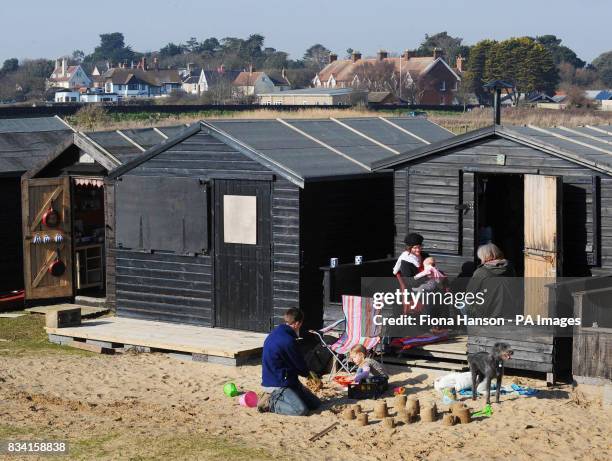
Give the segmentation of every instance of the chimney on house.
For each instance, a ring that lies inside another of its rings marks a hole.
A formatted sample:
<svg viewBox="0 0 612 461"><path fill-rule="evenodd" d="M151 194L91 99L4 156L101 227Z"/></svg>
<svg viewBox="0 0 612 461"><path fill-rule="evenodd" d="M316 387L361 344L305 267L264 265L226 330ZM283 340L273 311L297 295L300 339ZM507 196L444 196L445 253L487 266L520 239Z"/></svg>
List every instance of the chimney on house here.
<svg viewBox="0 0 612 461"><path fill-rule="evenodd" d="M282 78L286 80L287 79L286 76L286 71L284 67L283 66L281 73Z"/></svg>
<svg viewBox="0 0 612 461"><path fill-rule="evenodd" d="M62 75L63 77L66 76L66 58L62 58Z"/></svg>
<svg viewBox="0 0 612 461"><path fill-rule="evenodd" d="M408 60L410 59L410 51L407 49L403 52L402 57L403 59Z"/></svg>
<svg viewBox="0 0 612 461"><path fill-rule="evenodd" d="M249 65L249 69L248 67L249 74L252 74L253 72L253 67L252 63L250 64Z"/></svg>
<svg viewBox="0 0 612 461"><path fill-rule="evenodd" d="M142 61L141 59L142 65L142 70L145 71L147 70L147 62L146 57L142 57Z"/></svg>
<svg viewBox="0 0 612 461"><path fill-rule="evenodd" d="M379 50L377 54L378 60L381 61L387 58L388 56L388 52L384 50Z"/></svg>
<svg viewBox="0 0 612 461"><path fill-rule="evenodd" d="M159 68L159 61L157 57L154 57L153 62L154 69L156 72Z"/></svg>
<svg viewBox="0 0 612 461"><path fill-rule="evenodd" d="M335 61L337 61L338 57L339 56L335 53L330 53L329 56L329 63L331 63Z"/></svg>
<svg viewBox="0 0 612 461"><path fill-rule="evenodd" d="M362 56L360 52L358 52L356 51L352 53L352 61L355 62L356 62L361 59Z"/></svg>
<svg viewBox="0 0 612 461"><path fill-rule="evenodd" d="M190 74L192 70L193 64L194 63L187 63L187 72Z"/></svg>
<svg viewBox="0 0 612 461"><path fill-rule="evenodd" d="M60 66L60 61L61 60L57 59L55 61L55 69L53 69L57 72L59 70Z"/></svg>
<svg viewBox="0 0 612 461"><path fill-rule="evenodd" d="M433 58L434 60L442 57L442 53L443 54L441 49L436 47L433 51Z"/></svg>
<svg viewBox="0 0 612 461"><path fill-rule="evenodd" d="M460 55L458 55L456 59L456 67L459 72L462 73L463 71L464 58Z"/></svg>
<svg viewBox="0 0 612 461"><path fill-rule="evenodd" d="M131 60L131 69L134 69L134 62L135 61Z"/></svg>

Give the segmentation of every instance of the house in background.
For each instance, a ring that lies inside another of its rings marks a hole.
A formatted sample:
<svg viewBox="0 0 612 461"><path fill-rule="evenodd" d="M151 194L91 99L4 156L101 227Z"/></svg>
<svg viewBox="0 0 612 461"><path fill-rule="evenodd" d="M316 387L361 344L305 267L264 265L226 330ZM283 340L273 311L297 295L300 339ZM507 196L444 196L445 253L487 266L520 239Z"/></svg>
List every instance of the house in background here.
<svg viewBox="0 0 612 461"><path fill-rule="evenodd" d="M94 68L91 75L92 85L93 88L104 88L104 79L101 72L100 71L97 66L94 66Z"/></svg>
<svg viewBox="0 0 612 461"><path fill-rule="evenodd" d="M82 88L88 88L92 85L92 81L80 65L72 66L67 66L67 58L56 59L54 71L46 81L46 85L47 89L52 88L63 88L72 90Z"/></svg>
<svg viewBox="0 0 612 461"><path fill-rule="evenodd" d="M291 85L286 77L284 69L280 75L272 75L260 71L256 72L251 69L250 70L240 72L233 81L232 83L237 93L243 96L249 96L284 91L289 90Z"/></svg>
<svg viewBox="0 0 612 461"><path fill-rule="evenodd" d="M174 69L159 69L157 65L157 59L154 60L154 69L147 68L146 58L143 58L136 67L128 67L125 63L121 67L111 68L105 72L102 76L104 80L104 93L116 93L120 99L129 98L143 98L164 97L182 88L182 81L178 70Z"/></svg>
<svg viewBox="0 0 612 461"><path fill-rule="evenodd" d="M198 96L208 91L215 86L225 83L231 85L232 83L241 72L236 70L225 70L223 66L221 66L215 70L195 69L189 69L182 82L182 88L186 93Z"/></svg>
<svg viewBox="0 0 612 461"><path fill-rule="evenodd" d="M354 52L350 59L339 60L337 54L330 54L328 65L316 74L312 82L315 87L335 88L356 87L370 88L368 80L371 73L378 73L376 66L380 64L382 71L389 71L395 74L387 78L391 80L401 78L403 82L409 82L400 86L406 87L412 82L418 94L415 98L419 104L432 105L450 105L455 103L455 94L458 88L463 70L463 58L458 56L455 69L451 68L444 59L440 50L435 49L432 56L424 57L414 57L407 50L400 57L389 57L387 51L379 51L376 58L363 58L360 52Z"/></svg>

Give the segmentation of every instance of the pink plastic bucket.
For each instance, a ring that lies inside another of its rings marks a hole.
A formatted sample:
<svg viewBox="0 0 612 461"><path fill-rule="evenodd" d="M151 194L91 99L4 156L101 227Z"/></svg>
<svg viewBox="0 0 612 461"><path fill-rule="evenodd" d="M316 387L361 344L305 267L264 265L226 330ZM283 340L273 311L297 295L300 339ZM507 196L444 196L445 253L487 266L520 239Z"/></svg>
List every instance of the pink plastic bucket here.
<svg viewBox="0 0 612 461"><path fill-rule="evenodd" d="M257 394L253 391L249 391L245 393L241 395L240 394L239 401L240 405L252 408L257 406L258 398Z"/></svg>

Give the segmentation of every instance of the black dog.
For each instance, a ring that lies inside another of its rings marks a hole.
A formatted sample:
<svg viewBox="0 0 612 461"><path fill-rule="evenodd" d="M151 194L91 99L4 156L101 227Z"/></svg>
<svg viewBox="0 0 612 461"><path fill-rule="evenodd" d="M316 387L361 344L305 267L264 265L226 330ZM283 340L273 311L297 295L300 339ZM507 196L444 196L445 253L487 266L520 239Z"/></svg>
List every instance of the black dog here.
<svg viewBox="0 0 612 461"><path fill-rule="evenodd" d="M504 372L504 361L508 360L512 357L513 352L509 345L505 343L496 343L491 353L481 352L467 355L472 378L472 399L476 401L478 384L484 379L486 383L486 403L490 405L490 387L492 378L495 377L497 385L496 390L496 403L499 403L500 397L502 379Z"/></svg>

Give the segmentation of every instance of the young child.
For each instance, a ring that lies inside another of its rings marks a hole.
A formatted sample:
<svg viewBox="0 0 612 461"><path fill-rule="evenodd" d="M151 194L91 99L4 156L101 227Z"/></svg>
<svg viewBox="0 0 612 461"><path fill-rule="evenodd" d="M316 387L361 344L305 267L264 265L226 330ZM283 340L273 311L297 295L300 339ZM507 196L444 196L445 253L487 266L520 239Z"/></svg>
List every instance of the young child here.
<svg viewBox="0 0 612 461"><path fill-rule="evenodd" d="M358 368L355 376L353 380L355 384L374 376L378 376L388 378L387 374L380 363L370 358L366 358L367 351L363 345L357 344L350 350L350 357L353 362Z"/></svg>
<svg viewBox="0 0 612 461"><path fill-rule="evenodd" d="M427 257L423 262L424 269L413 277L416 280L424 279L422 285L421 283L415 290L422 291L434 291L437 289L445 289L447 284L447 276L436 267L436 261L434 257Z"/></svg>

